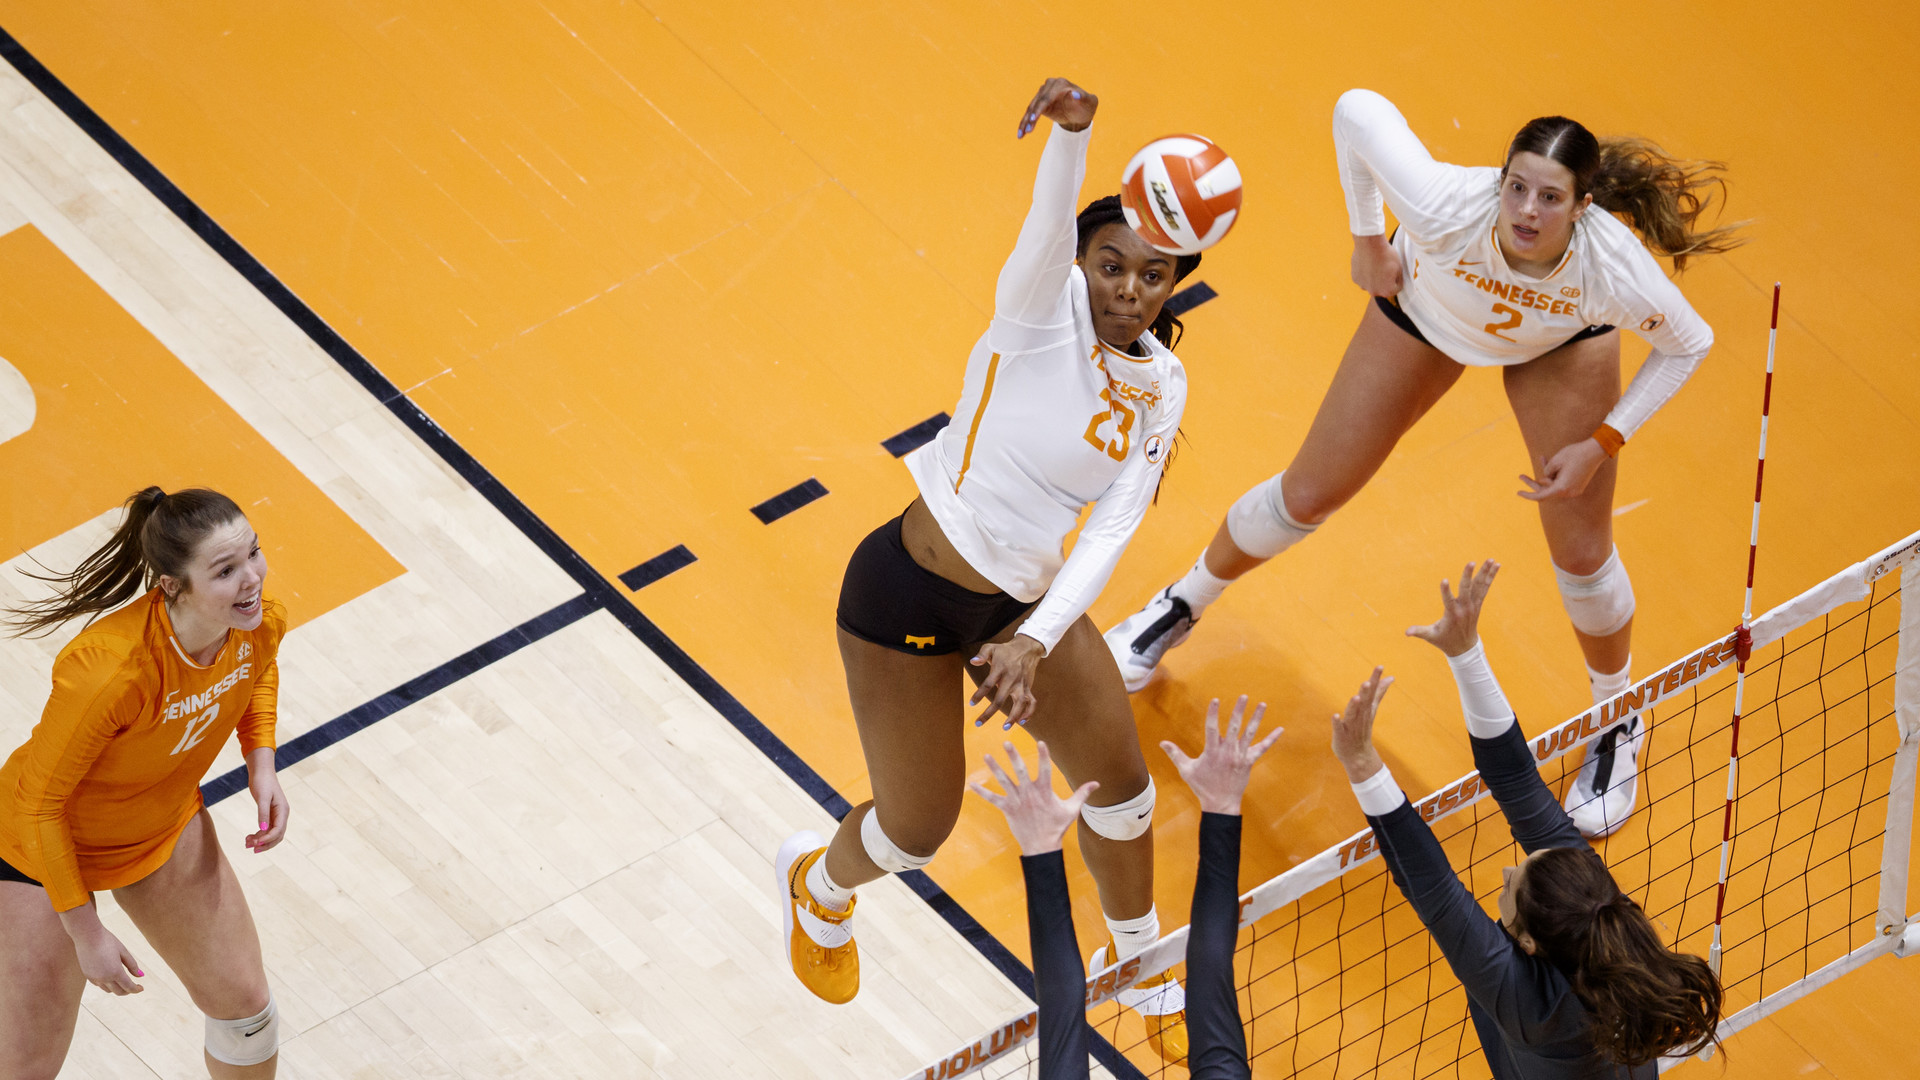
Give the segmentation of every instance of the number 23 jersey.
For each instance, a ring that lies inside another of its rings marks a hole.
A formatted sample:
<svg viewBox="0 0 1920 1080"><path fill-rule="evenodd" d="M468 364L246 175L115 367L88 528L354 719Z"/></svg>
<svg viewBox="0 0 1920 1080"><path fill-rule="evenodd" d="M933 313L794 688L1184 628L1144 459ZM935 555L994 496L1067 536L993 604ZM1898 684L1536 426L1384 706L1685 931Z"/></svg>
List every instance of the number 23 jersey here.
<svg viewBox="0 0 1920 1080"><path fill-rule="evenodd" d="M157 587L140 599L95 621L62 649L54 664L52 694L29 738L0 768L0 858L43 883L57 912L84 905L90 892L131 885L164 865L180 832L203 805L198 786L228 737L238 732L243 752L276 745L277 650L286 628L285 610L278 602L263 596L261 624L252 631L229 630L226 642L209 665L197 665L177 643L161 592Z"/></svg>

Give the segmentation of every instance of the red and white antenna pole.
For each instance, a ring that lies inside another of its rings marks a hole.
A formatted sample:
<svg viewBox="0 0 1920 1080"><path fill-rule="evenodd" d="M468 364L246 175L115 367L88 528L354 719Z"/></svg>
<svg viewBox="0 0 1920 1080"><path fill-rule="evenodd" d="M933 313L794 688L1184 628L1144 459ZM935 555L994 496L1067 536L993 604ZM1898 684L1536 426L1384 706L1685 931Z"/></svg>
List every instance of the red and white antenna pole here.
<svg viewBox="0 0 1920 1080"><path fill-rule="evenodd" d="M1736 632L1737 669L1725 811L1712 941L1709 954L1709 964L1716 977L1720 975L1722 959L1722 924L1730 865L1734 824L1733 812L1737 788L1738 749L1747 661L1750 657L1753 595L1765 460L1781 286L1776 282L1774 287L1763 396L1762 413L1746 582L1741 623Z"/></svg>

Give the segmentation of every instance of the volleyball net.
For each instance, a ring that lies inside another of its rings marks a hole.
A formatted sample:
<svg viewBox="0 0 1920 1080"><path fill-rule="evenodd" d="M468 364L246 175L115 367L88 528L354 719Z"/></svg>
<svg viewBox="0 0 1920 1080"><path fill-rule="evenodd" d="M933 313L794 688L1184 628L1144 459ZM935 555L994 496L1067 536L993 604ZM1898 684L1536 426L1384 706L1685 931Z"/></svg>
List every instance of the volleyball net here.
<svg viewBox="0 0 1920 1080"><path fill-rule="evenodd" d="M1883 954L1920 952L1920 920L1908 900L1916 757L1920 747L1920 532L1753 620L1736 770L1730 768L1738 632L1699 648L1613 698L1530 738L1543 778L1561 793L1582 761L1576 751L1637 709L1648 726L1636 810L1617 832L1596 844L1622 887L1648 912L1674 949L1706 957L1720 922L1724 1038ZM1369 829L1315 856L1244 895L1235 973L1254 1076L1349 1079L1486 1077L1462 988L1379 858ZM1523 857L1476 772L1416 801L1463 880L1491 912L1502 870ZM1147 1044L1141 1020L1112 1001L1119 990L1184 962L1187 931L1182 927L1133 960L1088 977L1089 1021L1144 1075L1185 1076L1185 1067L1165 1067ZM913 1073L906 1080L1035 1077L1034 1016L1029 1012Z"/></svg>

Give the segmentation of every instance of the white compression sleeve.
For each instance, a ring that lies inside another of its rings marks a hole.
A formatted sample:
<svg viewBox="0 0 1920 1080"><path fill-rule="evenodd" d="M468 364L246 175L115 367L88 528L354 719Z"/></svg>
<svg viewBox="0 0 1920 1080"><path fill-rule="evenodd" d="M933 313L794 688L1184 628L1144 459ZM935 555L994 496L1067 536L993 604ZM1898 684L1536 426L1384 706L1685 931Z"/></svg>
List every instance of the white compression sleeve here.
<svg viewBox="0 0 1920 1080"><path fill-rule="evenodd" d="M1385 234L1384 202L1412 236L1430 238L1462 226L1475 212L1492 182L1484 174L1490 170L1474 170L1435 161L1395 105L1374 91L1355 89L1342 94L1334 110L1333 131L1339 172L1353 236L1369 236Z"/></svg>
<svg viewBox="0 0 1920 1080"><path fill-rule="evenodd" d="M1480 738L1493 738L1503 734L1518 721L1488 662L1482 642L1476 641L1472 648L1457 657L1448 657L1448 662L1456 681L1462 708L1470 734Z"/></svg>
<svg viewBox="0 0 1920 1080"><path fill-rule="evenodd" d="M996 288L995 317L1033 330L1053 326L1066 317L1060 305L1077 249L1076 203L1084 178L1091 128L1076 133L1054 125L1041 155L1035 182L1033 200L1015 246L1001 272Z"/></svg>
<svg viewBox="0 0 1920 1080"><path fill-rule="evenodd" d="M1369 778L1351 785L1363 813L1371 817L1378 817L1396 810L1407 798L1394 779L1389 768L1384 765Z"/></svg>
<svg viewBox="0 0 1920 1080"><path fill-rule="evenodd" d="M1651 352L1635 374L1626 390L1604 421L1624 438L1629 440L1653 414L1676 395L1698 367L1703 356L1673 355L1656 350Z"/></svg>

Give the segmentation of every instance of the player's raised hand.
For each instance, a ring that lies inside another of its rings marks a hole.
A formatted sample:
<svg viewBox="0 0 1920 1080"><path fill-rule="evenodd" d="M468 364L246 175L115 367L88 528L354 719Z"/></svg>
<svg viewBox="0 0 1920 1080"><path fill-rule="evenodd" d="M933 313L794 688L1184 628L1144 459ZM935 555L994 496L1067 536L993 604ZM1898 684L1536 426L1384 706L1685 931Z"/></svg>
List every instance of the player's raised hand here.
<svg viewBox="0 0 1920 1080"><path fill-rule="evenodd" d="M1227 728L1223 733L1219 723L1219 699L1212 699L1206 714L1203 753L1197 758L1190 758L1171 740L1163 740L1160 745L1197 798L1204 812L1238 815L1253 764L1269 749L1285 728L1276 728L1263 739L1255 742L1267 706L1261 702L1242 728L1249 697L1241 694L1232 710Z"/></svg>
<svg viewBox="0 0 1920 1080"><path fill-rule="evenodd" d="M1443 580L1440 586L1443 609L1440 619L1430 625L1409 627L1406 633L1436 646L1450 657L1458 656L1470 650L1478 640L1477 621L1485 599L1500 565L1490 559L1477 567L1470 561L1463 570L1461 591L1458 596L1453 594L1447 581Z"/></svg>
<svg viewBox="0 0 1920 1080"><path fill-rule="evenodd" d="M1332 720L1332 748L1336 758L1346 771L1350 782L1358 783L1371 777L1384 766L1373 743L1373 728L1380 702L1395 680L1384 676L1384 669L1377 666L1350 701L1344 711L1335 715Z"/></svg>
<svg viewBox="0 0 1920 1080"><path fill-rule="evenodd" d="M1001 794L977 782L969 782L969 788L1000 810L1006 817L1011 831L1023 855L1034 856L1060 850L1065 833L1078 817L1089 796L1099 785L1094 780L1083 784L1064 801L1052 790L1050 755L1044 740L1037 744L1037 774L1029 779L1025 762L1011 741L1002 744L1012 767L1012 777L991 754L985 755L987 765L1005 792Z"/></svg>
<svg viewBox="0 0 1920 1080"><path fill-rule="evenodd" d="M1098 105L1097 97L1066 79L1057 77L1046 80L1025 110L1017 127L1016 137L1020 138L1032 131L1041 117L1045 117L1069 131L1084 131L1091 123Z"/></svg>

